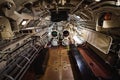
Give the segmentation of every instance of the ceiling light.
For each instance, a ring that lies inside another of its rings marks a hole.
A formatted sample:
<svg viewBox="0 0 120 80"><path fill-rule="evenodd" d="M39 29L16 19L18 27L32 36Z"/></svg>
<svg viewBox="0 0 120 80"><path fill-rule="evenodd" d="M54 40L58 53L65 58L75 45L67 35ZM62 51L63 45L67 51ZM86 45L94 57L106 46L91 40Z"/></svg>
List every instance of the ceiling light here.
<svg viewBox="0 0 120 80"><path fill-rule="evenodd" d="M64 5L66 2L66 0L61 0L62 5Z"/></svg>
<svg viewBox="0 0 120 80"><path fill-rule="evenodd" d="M24 25L28 22L26 21L24 21L23 20L22 25Z"/></svg>
<svg viewBox="0 0 120 80"><path fill-rule="evenodd" d="M97 2L102 1L100 0L94 0Z"/></svg>
<svg viewBox="0 0 120 80"><path fill-rule="evenodd" d="M120 0L117 0L116 5L119 6L120 6Z"/></svg>
<svg viewBox="0 0 120 80"><path fill-rule="evenodd" d="M78 18L80 18L80 16L75 16Z"/></svg>

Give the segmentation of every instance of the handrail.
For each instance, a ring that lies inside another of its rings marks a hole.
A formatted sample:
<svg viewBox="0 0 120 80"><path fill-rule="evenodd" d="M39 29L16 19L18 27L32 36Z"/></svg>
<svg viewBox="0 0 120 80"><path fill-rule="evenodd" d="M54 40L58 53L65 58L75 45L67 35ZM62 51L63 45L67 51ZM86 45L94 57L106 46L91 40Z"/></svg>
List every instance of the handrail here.
<svg viewBox="0 0 120 80"><path fill-rule="evenodd" d="M11 62L8 62L6 66L4 68L0 73L0 80L10 79L11 80L21 80L21 79L27 70L30 66L30 65L34 60L38 54L41 50L42 48L39 46L33 43L33 42L35 39L32 40L27 42L12 52L7 55L9 55L13 54L19 50L20 50L19 54L15 55L16 56L12 55L14 56L13 59L11 59L7 60ZM29 44L34 44L31 46L25 46L27 45L31 45Z"/></svg>

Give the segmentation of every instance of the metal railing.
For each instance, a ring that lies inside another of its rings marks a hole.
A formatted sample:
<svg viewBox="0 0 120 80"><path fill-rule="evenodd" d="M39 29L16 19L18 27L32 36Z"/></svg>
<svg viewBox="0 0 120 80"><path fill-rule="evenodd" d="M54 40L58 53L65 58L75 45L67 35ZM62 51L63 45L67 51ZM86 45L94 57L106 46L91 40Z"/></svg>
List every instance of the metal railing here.
<svg viewBox="0 0 120 80"><path fill-rule="evenodd" d="M7 61L6 65L0 72L0 80L21 80L25 73L28 69L30 66L30 65L34 60L38 54L41 50L43 45L46 43L42 38L40 41L41 44L39 45L34 44L37 42L36 39L33 38L33 39L27 42L12 52L10 53L5 54L4 56L5 56L9 59L5 60ZM45 36L44 39L46 38ZM42 44L43 42L44 44Z"/></svg>

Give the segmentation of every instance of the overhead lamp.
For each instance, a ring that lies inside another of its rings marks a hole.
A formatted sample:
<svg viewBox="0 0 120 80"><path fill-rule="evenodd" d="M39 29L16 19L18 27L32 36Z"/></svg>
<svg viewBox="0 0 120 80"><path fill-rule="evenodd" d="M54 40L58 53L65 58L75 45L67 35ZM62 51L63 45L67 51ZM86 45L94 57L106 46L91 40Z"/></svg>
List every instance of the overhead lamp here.
<svg viewBox="0 0 120 80"><path fill-rule="evenodd" d="M20 25L24 25L28 22L25 20L21 22L23 23Z"/></svg>
<svg viewBox="0 0 120 80"><path fill-rule="evenodd" d="M75 16L78 18L80 18L80 16Z"/></svg>
<svg viewBox="0 0 120 80"><path fill-rule="evenodd" d="M116 6L120 6L120 0L117 0L116 5Z"/></svg>
<svg viewBox="0 0 120 80"><path fill-rule="evenodd" d="M66 0L61 0L62 5L64 5L66 2Z"/></svg>
<svg viewBox="0 0 120 80"><path fill-rule="evenodd" d="M97 2L102 1L100 0L94 0Z"/></svg>

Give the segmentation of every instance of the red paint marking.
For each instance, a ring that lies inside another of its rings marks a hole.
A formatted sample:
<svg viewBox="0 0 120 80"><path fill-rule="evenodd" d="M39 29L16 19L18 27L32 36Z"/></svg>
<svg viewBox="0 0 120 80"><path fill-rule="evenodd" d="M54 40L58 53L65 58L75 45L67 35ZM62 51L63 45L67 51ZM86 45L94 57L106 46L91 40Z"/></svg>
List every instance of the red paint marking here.
<svg viewBox="0 0 120 80"><path fill-rule="evenodd" d="M83 57L86 61L89 66L94 74L95 74L96 77L101 77L107 79L111 77L110 73L106 71L106 69L102 66L103 65L98 62L96 61L98 60L94 61L96 59L93 60L89 55L88 57L87 52L83 49L82 48L78 48L79 51Z"/></svg>

